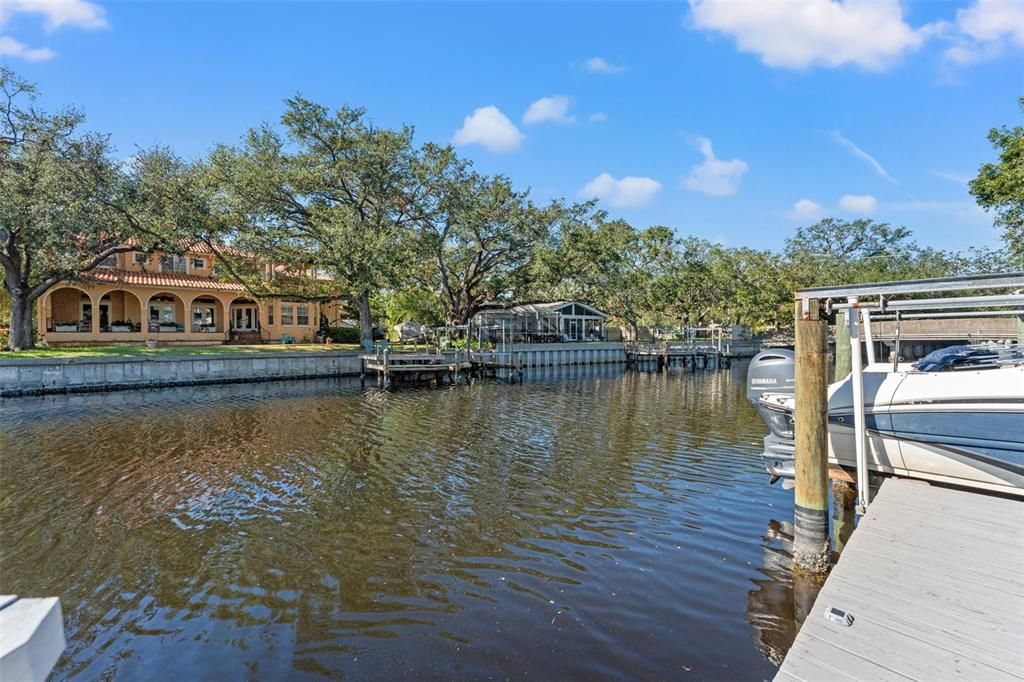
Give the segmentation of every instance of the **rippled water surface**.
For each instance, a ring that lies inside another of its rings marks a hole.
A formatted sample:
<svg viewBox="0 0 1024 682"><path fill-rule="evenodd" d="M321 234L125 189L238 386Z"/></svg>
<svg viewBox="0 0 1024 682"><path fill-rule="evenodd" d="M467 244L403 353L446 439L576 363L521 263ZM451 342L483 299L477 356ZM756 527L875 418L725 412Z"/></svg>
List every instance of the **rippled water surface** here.
<svg viewBox="0 0 1024 682"><path fill-rule="evenodd" d="M0 406L0 592L62 598L69 646L56 671L57 678L100 679L465 678L769 679L792 639L794 610L801 610L786 567L787 523L792 517L792 493L769 485L756 455L765 427L743 399L743 367L720 371L627 373L616 367L536 375L517 385L487 382L441 389L407 389L386 393L345 379L7 400Z"/></svg>

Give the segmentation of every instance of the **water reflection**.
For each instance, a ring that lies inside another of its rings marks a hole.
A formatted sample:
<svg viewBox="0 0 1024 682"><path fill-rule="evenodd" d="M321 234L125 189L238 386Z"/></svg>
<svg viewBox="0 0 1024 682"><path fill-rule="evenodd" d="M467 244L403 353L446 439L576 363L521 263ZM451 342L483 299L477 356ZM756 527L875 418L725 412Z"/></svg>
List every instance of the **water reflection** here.
<svg viewBox="0 0 1024 682"><path fill-rule="evenodd" d="M69 644L56 678L277 677L437 678L494 676L695 678L768 677L775 661L753 644L750 585L768 574L763 553L778 543L763 536L766 518L791 518L791 492L768 486L755 452L764 426L743 399L743 368L716 372L623 373L619 367L595 367L530 373L523 384L484 382L450 388L384 392L347 379L12 400L0 403L0 588L13 593L59 595L64 603ZM767 597L757 613L793 620L782 603Z"/></svg>
<svg viewBox="0 0 1024 682"><path fill-rule="evenodd" d="M763 537L763 558L760 571L764 575L752 581L756 587L748 593L748 620L756 630L757 642L764 656L776 666L780 665L794 641L800 626L809 615L823 583L823 579L793 572L791 568L794 529L791 522L772 519ZM834 562L838 559L855 527L854 500L852 489L844 485L834 485L831 506L832 515L831 534Z"/></svg>

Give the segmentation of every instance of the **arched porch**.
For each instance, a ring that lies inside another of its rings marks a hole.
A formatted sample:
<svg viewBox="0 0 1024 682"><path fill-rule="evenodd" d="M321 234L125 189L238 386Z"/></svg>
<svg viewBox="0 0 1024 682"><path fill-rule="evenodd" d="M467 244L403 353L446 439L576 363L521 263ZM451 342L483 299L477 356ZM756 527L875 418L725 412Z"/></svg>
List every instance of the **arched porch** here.
<svg viewBox="0 0 1024 682"><path fill-rule="evenodd" d="M225 306L219 299L211 295L202 295L193 299L190 305L191 310L189 331L194 333L211 334L227 332L228 327L228 319L225 313Z"/></svg>
<svg viewBox="0 0 1024 682"><path fill-rule="evenodd" d="M45 332L50 333L68 333L93 332L93 303L91 295L85 290L74 286L64 285L54 289L47 294L44 304Z"/></svg>
<svg viewBox="0 0 1024 682"><path fill-rule="evenodd" d="M109 290L100 294L97 301L99 329L100 333L120 333L141 332L144 318L142 302L137 295L130 291L119 289L115 290Z"/></svg>
<svg viewBox="0 0 1024 682"><path fill-rule="evenodd" d="M178 296L169 292L160 292L150 296L146 303L146 328L149 333L173 333L186 331L186 303Z"/></svg>

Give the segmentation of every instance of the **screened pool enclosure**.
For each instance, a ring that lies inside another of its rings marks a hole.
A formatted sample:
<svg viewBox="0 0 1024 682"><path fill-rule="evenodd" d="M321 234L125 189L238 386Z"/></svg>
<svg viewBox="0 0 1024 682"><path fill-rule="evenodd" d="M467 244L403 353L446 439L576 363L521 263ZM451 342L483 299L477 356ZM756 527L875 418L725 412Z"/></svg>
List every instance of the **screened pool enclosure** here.
<svg viewBox="0 0 1024 682"><path fill-rule="evenodd" d="M490 306L475 315L470 326L483 340L498 343L503 341L517 343L548 343L604 340L607 314L587 304L575 301L560 301L558 302L522 304L508 307Z"/></svg>

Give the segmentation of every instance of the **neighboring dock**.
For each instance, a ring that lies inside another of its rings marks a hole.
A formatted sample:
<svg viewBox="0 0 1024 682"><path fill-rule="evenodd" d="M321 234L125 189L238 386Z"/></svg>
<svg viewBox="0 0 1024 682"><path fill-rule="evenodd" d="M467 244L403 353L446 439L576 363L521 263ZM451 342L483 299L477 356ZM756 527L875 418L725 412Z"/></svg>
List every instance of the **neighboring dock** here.
<svg viewBox="0 0 1024 682"><path fill-rule="evenodd" d="M901 479L887 479L868 508L826 582L774 680L780 682L823 680L1024 680L1024 501L938 487ZM853 620L850 626L824 615L830 606L849 613Z"/></svg>
<svg viewBox="0 0 1024 682"><path fill-rule="evenodd" d="M712 345L696 345L687 342L671 343L651 343L630 345L625 348L627 363L631 368L641 363L656 363L658 371L674 366L679 366L693 370L698 368L707 369L728 368L732 357L727 347Z"/></svg>
<svg viewBox="0 0 1024 682"><path fill-rule="evenodd" d="M364 376L368 373L376 374L379 380L386 386L390 386L397 381L418 382L441 382L446 380L452 384L458 380L460 372L468 370L471 366L465 356L457 352L450 355L438 353L392 353L387 348L377 353L361 355L362 366L361 375Z"/></svg>

